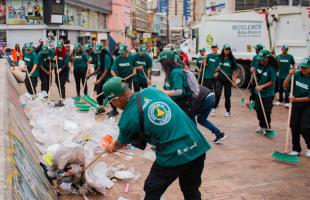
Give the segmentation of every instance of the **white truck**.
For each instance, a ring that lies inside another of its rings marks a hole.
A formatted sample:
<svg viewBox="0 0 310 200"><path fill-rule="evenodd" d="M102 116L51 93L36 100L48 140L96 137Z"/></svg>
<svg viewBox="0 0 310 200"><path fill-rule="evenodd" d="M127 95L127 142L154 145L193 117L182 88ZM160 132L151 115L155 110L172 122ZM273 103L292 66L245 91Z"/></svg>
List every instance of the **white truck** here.
<svg viewBox="0 0 310 200"><path fill-rule="evenodd" d="M212 16L203 16L201 23L192 28L191 38L180 45L181 49L188 54L190 60L194 61L199 55L199 49L203 47L207 49L208 54L211 50L210 48L212 44L219 44L219 51L223 45L227 43L231 45L232 51L238 62L238 73L240 81L239 87L244 87L248 82L250 78L249 66L252 59L255 54L255 48L256 44L262 44L264 48L272 51L276 55L281 54L281 48L284 44L289 46L289 53L293 55L297 63L304 57L310 56L310 8L304 7L289 7L276 7L257 10L246 11L229 14L224 14Z"/></svg>

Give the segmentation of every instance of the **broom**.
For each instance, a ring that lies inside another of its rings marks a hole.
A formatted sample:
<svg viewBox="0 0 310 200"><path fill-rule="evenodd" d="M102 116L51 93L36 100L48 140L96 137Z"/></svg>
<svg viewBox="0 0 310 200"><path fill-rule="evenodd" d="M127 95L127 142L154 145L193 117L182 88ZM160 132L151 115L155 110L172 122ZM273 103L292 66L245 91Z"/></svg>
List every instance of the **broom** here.
<svg viewBox="0 0 310 200"><path fill-rule="evenodd" d="M50 71L49 80L49 89L48 96L48 100L50 100L50 95L52 83L52 74L51 63L51 59L49 62L49 73Z"/></svg>
<svg viewBox="0 0 310 200"><path fill-rule="evenodd" d="M62 103L63 99L62 96L62 92L61 88L59 75L58 70L59 69L58 66L58 61L56 58L56 72L58 80L58 84L60 96L60 101L56 104L54 105L57 107L61 107L65 105Z"/></svg>
<svg viewBox="0 0 310 200"><path fill-rule="evenodd" d="M237 90L242 96L240 100L241 104L244 105L245 101L245 95L237 86L236 88ZM221 72L232 84L232 85L236 85L235 84L228 76L220 67L219 68Z"/></svg>
<svg viewBox="0 0 310 200"><path fill-rule="evenodd" d="M252 100L250 104L247 104L248 109L249 107L250 112L252 112L255 106L255 101ZM251 74L251 78L246 89L247 90L248 90L250 86L253 79L253 74Z"/></svg>
<svg viewBox="0 0 310 200"><path fill-rule="evenodd" d="M263 113L266 125L268 130L265 131L265 135L268 137L274 138L273 137L277 136L277 134L274 130L270 130L270 128L269 124L267 120L265 109L263 104L260 91L257 91L260 102L260 104L262 108ZM253 74L256 86L258 86L258 84L257 79L255 74Z"/></svg>
<svg viewBox="0 0 310 200"><path fill-rule="evenodd" d="M276 151L272 154L272 157L280 161L292 163L296 163L301 161L300 160L297 155L290 155L286 154L288 153L289 133L290 125L291 115L292 107L292 103L291 102L289 106L288 123L287 121L286 137L285 144L284 153L283 153ZM293 96L294 82L294 74L291 79L291 89L290 96Z"/></svg>
<svg viewBox="0 0 310 200"><path fill-rule="evenodd" d="M28 68L26 65L26 70L28 79L30 84L33 95L35 98L36 94L32 83L29 73Z"/></svg>

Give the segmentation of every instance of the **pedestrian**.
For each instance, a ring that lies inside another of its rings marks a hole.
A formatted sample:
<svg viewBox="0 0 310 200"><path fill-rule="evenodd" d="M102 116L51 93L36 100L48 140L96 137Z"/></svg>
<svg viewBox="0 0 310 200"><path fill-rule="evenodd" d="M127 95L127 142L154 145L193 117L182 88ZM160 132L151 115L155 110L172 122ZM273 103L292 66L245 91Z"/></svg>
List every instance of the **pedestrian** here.
<svg viewBox="0 0 310 200"><path fill-rule="evenodd" d="M54 57L54 61L58 64L56 64L55 77L55 81L57 85L60 96L61 94L62 99L65 99L66 95L65 86L67 78L67 73L69 69L68 64L69 66L69 56L65 49L63 41L59 40L60 41L57 41L56 49ZM58 77L59 75L59 79L58 81ZM57 69L58 66L58 71ZM60 89L59 87L60 85Z"/></svg>
<svg viewBox="0 0 310 200"><path fill-rule="evenodd" d="M163 88L163 92L165 93L173 99L187 115L193 119L191 111L191 92L188 85L187 80L186 74L183 72L182 68L175 63L174 56L173 52L169 50L164 50L166 51L161 52L159 56L159 62L160 62L165 73L165 82Z"/></svg>
<svg viewBox="0 0 310 200"><path fill-rule="evenodd" d="M115 60L113 64L111 72L112 76L118 76L124 79L126 78L126 80L124 80L128 83L130 90L132 87L132 77L130 77L131 75L136 74L136 71L133 66L133 60L132 55L130 55L128 54L127 45L125 44L121 44L119 50L119 54L120 54Z"/></svg>
<svg viewBox="0 0 310 200"><path fill-rule="evenodd" d="M41 91L46 91L47 93L49 92L49 88L51 73L51 58L52 60L51 50L50 52L48 46L44 45L43 45L42 49L39 54L38 57L38 62L40 69L40 77L39 75L41 82Z"/></svg>
<svg viewBox="0 0 310 200"><path fill-rule="evenodd" d="M282 54L281 54L276 57L280 65L278 78L278 82L279 96L279 100L274 103L275 105L279 105L283 103L287 109L289 106L289 91L283 88L283 83L285 79L288 75L289 71L292 67L295 68L296 66L294 58L292 55L288 54L288 49L290 48L286 45L283 45L282 48ZM283 94L284 92L284 96Z"/></svg>
<svg viewBox="0 0 310 200"><path fill-rule="evenodd" d="M232 53L231 48L229 44L225 44L223 47L222 51L220 56L219 65L216 70L215 76L216 78L216 86L215 90L216 96L216 101L215 108L217 108L219 104L222 93L223 87L224 89L225 103L225 107L226 111L224 115L226 117L230 117L231 115L231 92L232 84L223 73L224 72L230 79L234 81L237 77L237 72L236 74L237 67L237 63L235 58Z"/></svg>
<svg viewBox="0 0 310 200"><path fill-rule="evenodd" d="M295 72L295 69L291 69L288 76L285 80L283 85L288 91L290 88L290 83L294 74L294 84L293 95L289 99L292 104L291 123L290 125L292 134L292 144L293 150L289 155L300 155L301 151L300 139L300 135L302 135L307 145L307 149L306 156L310 158L310 97L310 57L303 59L299 65L300 69Z"/></svg>
<svg viewBox="0 0 310 200"><path fill-rule="evenodd" d="M179 184L185 200L190 199L201 200L201 194L199 190L201 183L201 176L204 168L205 154L210 148L210 146L202 134L186 115L169 97L159 90L153 87L145 89L137 93L133 93L122 79L118 77L113 77L102 87L106 97L105 103L110 102L117 107L123 110L118 126L120 130L118 138L110 145L105 146L106 151L110 153L115 152L120 149L125 145L130 143L141 149L145 149L146 142L155 146L156 159L144 184L145 200L159 200L168 187L177 179L179 179Z"/></svg>
<svg viewBox="0 0 310 200"><path fill-rule="evenodd" d="M254 91L255 95L255 109L257 114L257 118L259 122L259 127L256 132L265 134L267 130L268 131L273 131L266 128L271 128L271 116L273 105L273 101L275 93L276 75L279 66L277 60L271 55L270 51L262 49L257 58L259 62L256 68L254 67L251 68L251 72L257 76L257 84ZM264 106L264 108L268 124L267 126L264 116L262 106ZM259 91L262 99L262 105L261 105L258 93Z"/></svg>
<svg viewBox="0 0 310 200"><path fill-rule="evenodd" d="M12 54L13 62L15 66L18 66L18 62L21 60L23 60L23 54L21 49L20 48L19 44L16 44L14 50L13 48Z"/></svg>
<svg viewBox="0 0 310 200"><path fill-rule="evenodd" d="M88 72L89 59L86 53L82 48L80 44L81 43L76 43L75 45L74 43L74 48L72 53L70 57L71 57L73 68L73 72L75 80L76 86L76 91L78 98L80 95L80 90L81 84L82 82L83 87L85 83L84 94L85 95L87 95L88 92L87 83L86 77ZM86 84L85 82L86 80Z"/></svg>
<svg viewBox="0 0 310 200"><path fill-rule="evenodd" d="M113 61L113 59L108 52L108 50L101 44L97 44L94 52L95 56L94 63L95 70L94 73L89 76L96 75L97 77L94 83L97 94L98 95L102 93L102 87L104 83L112 77L111 73L111 69ZM103 107L103 101L105 97L104 95L101 95L97 97L97 103L99 104L100 108L98 109L96 114L100 114L105 112L104 108Z"/></svg>
<svg viewBox="0 0 310 200"><path fill-rule="evenodd" d="M36 54L34 51L33 45L30 43L25 43L25 52L23 57L23 61L25 62L27 69L27 74L24 82L28 93L32 95L35 95L36 91L36 88L39 75L38 59Z"/></svg>
<svg viewBox="0 0 310 200"><path fill-rule="evenodd" d="M133 78L133 84L135 93L136 92L140 91L140 89L143 89L148 87L148 85L151 85L151 69L153 66L153 62L152 58L148 55L147 54L147 48L144 44L139 47L138 53L133 56L133 63L137 73Z"/></svg>

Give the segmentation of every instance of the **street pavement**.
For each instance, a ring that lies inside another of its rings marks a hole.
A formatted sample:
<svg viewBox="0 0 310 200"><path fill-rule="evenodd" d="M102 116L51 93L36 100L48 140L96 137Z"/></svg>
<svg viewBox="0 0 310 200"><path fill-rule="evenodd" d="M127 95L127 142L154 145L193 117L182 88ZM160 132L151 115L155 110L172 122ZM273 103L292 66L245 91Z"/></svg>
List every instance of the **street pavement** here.
<svg viewBox="0 0 310 200"><path fill-rule="evenodd" d="M229 119L224 117L224 98L221 99L220 106L216 113L216 117L209 117L209 119L228 135L228 139L224 141L219 145L212 145L212 149L207 154L202 180L201 191L203 200L213 199L220 200L228 199L253 200L273 199L282 200L310 200L310 159L304 156L306 149L303 138L301 141L303 149L300 163L296 164L287 164L274 160L271 155L275 150L284 151L285 133L288 111L283 107L274 107L272 115L272 128L278 132L278 136L273 139L268 138L255 132L258 126L255 111L249 112L246 107L241 105L239 93L233 88L232 105L232 115ZM139 150L129 150L134 153L133 158L120 154L117 156L106 156L101 159L111 164L122 163L129 167L133 167L141 176L136 183L129 183L129 192L124 192L127 182L118 182L112 189L107 192L105 197L99 195L95 196L89 195L88 198L92 200L106 199L109 200L117 200L120 196L132 200L138 200L143 199L144 194L143 189L143 185L153 162L143 156L145 152ZM183 198L177 181L170 186L164 195L164 200L178 200ZM75 96L75 85L71 74L71 83L67 84L67 97L71 97ZM200 126L198 127L211 144L215 137L206 129ZM63 196L61 200L82 200L84 197L76 196ZM163 82L163 74L159 77L153 77L153 83L161 86ZM55 84L52 89L52 94L53 98L58 99ZM106 115L100 115L97 120L102 120L106 118ZM151 153L150 148L146 152Z"/></svg>

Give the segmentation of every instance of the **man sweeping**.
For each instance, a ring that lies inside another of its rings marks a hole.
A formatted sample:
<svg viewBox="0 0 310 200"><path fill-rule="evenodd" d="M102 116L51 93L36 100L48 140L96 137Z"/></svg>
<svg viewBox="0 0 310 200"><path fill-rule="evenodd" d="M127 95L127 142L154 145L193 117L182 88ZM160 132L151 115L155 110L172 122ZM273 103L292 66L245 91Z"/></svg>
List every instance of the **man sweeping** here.
<svg viewBox="0 0 310 200"><path fill-rule="evenodd" d="M120 149L125 145L130 143L141 149L145 148L146 142L156 147L156 160L153 165L144 186L145 196L145 200L159 199L170 185L179 177L179 183L185 199L190 199L201 200L201 195L199 189L201 182L201 176L204 166L205 154L211 147L195 125L170 97L159 90L153 87L145 89L138 93L134 93L129 89L127 84L119 77L113 77L103 85L103 91L106 97L105 103L111 102L115 106L123 110L118 126L120 130L118 138L110 145L106 146L106 152L114 152Z"/></svg>
<svg viewBox="0 0 310 200"><path fill-rule="evenodd" d="M27 69L27 71L26 69L27 75L25 81L25 85L28 93L32 95L35 95L36 91L36 88L39 74L38 59L33 47L32 43L26 43L25 46L25 52L23 57L23 61L25 62Z"/></svg>

